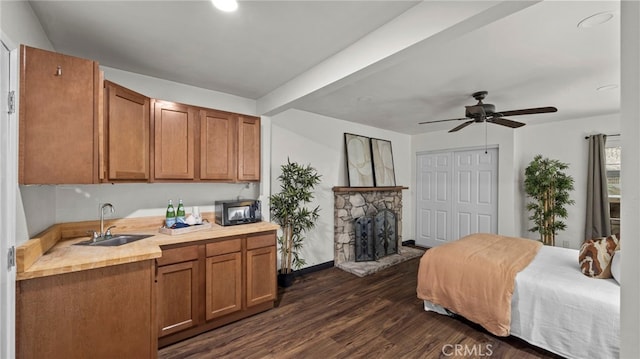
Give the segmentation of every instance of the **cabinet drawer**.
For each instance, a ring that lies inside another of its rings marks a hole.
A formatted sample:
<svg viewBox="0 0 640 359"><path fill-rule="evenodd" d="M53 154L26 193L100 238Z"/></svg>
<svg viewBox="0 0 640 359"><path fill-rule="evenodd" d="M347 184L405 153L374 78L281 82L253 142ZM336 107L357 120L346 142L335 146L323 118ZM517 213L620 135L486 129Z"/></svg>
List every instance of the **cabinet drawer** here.
<svg viewBox="0 0 640 359"><path fill-rule="evenodd" d="M276 241L275 234L266 234L262 235L250 236L247 239L247 250L258 248L270 246L276 246Z"/></svg>
<svg viewBox="0 0 640 359"><path fill-rule="evenodd" d="M237 252L241 252L241 239L239 238L238 239L228 240L219 242L211 243L206 244L206 255L207 257Z"/></svg>
<svg viewBox="0 0 640 359"><path fill-rule="evenodd" d="M183 262L193 260L197 260L198 256L198 245L192 245L188 246L162 250L162 257L156 259L158 266L166 265L170 264Z"/></svg>

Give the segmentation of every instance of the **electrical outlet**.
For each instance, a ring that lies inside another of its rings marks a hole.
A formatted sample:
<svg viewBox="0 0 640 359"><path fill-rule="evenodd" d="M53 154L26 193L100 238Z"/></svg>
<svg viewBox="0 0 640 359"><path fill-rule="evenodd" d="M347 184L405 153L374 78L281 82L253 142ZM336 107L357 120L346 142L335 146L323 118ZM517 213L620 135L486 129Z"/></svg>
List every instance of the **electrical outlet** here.
<svg viewBox="0 0 640 359"><path fill-rule="evenodd" d="M565 241L567 240L563 241L563 247L565 248L569 248L569 241Z"/></svg>

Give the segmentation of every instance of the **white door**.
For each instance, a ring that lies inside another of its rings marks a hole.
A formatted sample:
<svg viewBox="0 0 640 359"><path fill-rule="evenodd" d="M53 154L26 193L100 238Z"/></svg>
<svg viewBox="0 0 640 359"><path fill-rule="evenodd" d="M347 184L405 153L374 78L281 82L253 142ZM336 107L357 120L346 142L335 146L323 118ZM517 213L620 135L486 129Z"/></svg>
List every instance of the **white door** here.
<svg viewBox="0 0 640 359"><path fill-rule="evenodd" d="M433 247L462 237L472 233L497 233L497 224L498 148L489 148L485 154L485 149L418 154L417 161L416 240L416 244L427 247Z"/></svg>
<svg viewBox="0 0 640 359"><path fill-rule="evenodd" d="M431 247L436 246L448 240L451 236L450 232L451 226L452 176L452 162L451 153L419 154L417 166L417 229L416 244Z"/></svg>
<svg viewBox="0 0 640 359"><path fill-rule="evenodd" d="M4 43L0 40L0 358L14 358L15 352L15 266L10 265L8 253L15 245L16 202L17 180L16 168L17 158L17 119L15 114L9 114L8 97L10 89L15 91L15 84L10 82L12 70L11 60L15 57L16 52L12 55Z"/></svg>

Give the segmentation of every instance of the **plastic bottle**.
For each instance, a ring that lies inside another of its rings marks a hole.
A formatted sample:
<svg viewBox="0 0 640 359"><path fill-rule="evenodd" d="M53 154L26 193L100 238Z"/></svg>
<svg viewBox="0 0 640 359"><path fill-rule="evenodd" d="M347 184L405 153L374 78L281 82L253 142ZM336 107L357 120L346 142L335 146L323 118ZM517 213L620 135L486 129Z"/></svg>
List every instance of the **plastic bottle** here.
<svg viewBox="0 0 640 359"><path fill-rule="evenodd" d="M168 202L168 207L167 207L165 224L167 228L171 228L176 222L176 213L172 203L172 202L171 198Z"/></svg>
<svg viewBox="0 0 640 359"><path fill-rule="evenodd" d="M179 199L179 203L176 214L176 222L179 223L185 223L185 210L182 199Z"/></svg>

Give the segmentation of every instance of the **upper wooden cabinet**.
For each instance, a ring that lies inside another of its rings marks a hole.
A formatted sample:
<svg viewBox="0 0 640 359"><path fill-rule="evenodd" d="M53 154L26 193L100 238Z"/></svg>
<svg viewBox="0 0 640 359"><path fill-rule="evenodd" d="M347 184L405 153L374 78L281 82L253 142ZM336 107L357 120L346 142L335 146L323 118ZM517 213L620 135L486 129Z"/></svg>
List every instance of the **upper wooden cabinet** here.
<svg viewBox="0 0 640 359"><path fill-rule="evenodd" d="M148 181L150 162L149 158L150 134L150 98L108 81L105 81L105 122L104 127L103 162L104 166L100 172L102 181Z"/></svg>
<svg viewBox="0 0 640 359"><path fill-rule="evenodd" d="M260 181L260 155L261 151L260 130L260 119L256 117L240 115L238 123L238 166L237 181Z"/></svg>
<svg viewBox="0 0 640 359"><path fill-rule="evenodd" d="M154 100L154 115L153 124L155 137L153 153L155 168L152 180L159 181L191 180L198 181L237 182L260 181L260 118L158 100Z"/></svg>
<svg viewBox="0 0 640 359"><path fill-rule="evenodd" d="M152 99L109 81L103 81L97 62L21 45L19 148L19 184L85 184L105 182L187 182L195 181L234 182L260 181L260 118L160 100Z"/></svg>
<svg viewBox="0 0 640 359"><path fill-rule="evenodd" d="M237 165L237 143L236 139L237 127L237 117L229 113L205 109L200 110L200 179L207 180L233 181L236 179Z"/></svg>
<svg viewBox="0 0 640 359"><path fill-rule="evenodd" d="M153 147L154 167L154 180L195 180L195 143L197 119L198 112L195 107L166 101L154 100L154 143Z"/></svg>
<svg viewBox="0 0 640 359"><path fill-rule="evenodd" d="M19 183L24 184L85 184L98 182L98 137L97 124L100 99L102 90L97 62L21 45L20 78L19 161Z"/></svg>

